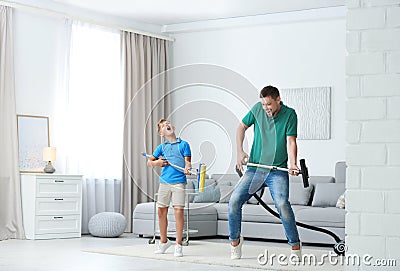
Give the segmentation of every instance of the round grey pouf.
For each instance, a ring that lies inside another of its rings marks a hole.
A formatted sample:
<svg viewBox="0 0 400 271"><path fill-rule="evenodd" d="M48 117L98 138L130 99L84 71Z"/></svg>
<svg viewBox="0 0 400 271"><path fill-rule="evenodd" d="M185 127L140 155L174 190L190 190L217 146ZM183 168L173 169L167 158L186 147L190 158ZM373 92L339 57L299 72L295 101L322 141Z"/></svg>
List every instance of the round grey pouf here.
<svg viewBox="0 0 400 271"><path fill-rule="evenodd" d="M90 219L88 226L89 233L94 236L101 237L117 237L121 235L124 231L126 227L126 219L122 214L114 212L103 212L95 215Z"/></svg>

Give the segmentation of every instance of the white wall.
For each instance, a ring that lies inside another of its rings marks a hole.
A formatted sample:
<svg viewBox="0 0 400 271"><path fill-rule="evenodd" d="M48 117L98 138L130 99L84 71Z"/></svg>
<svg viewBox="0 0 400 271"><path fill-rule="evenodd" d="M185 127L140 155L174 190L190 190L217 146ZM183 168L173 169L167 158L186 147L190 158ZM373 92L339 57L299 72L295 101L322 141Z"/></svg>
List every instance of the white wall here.
<svg viewBox="0 0 400 271"><path fill-rule="evenodd" d="M14 10L14 52L15 70L16 106L18 114L44 115L48 116L52 113L54 105L54 97L57 84L57 76L59 68L57 65L59 43L63 28L63 20L31 13L18 10Z"/></svg>
<svg viewBox="0 0 400 271"><path fill-rule="evenodd" d="M346 197L346 243L351 254L363 255L368 254L372 256L372 266L363 265L359 268L349 268L345 270L399 270L400 250L398 246L400 239L400 232L398 228L400 224L400 184L399 180L400 170L400 30L400 0L388 1L362 0L360 1L348 1L347 34L347 77L346 104L347 138L346 161L349 166L347 170ZM397 259L397 267L392 266L379 269L374 265L374 261L379 258L388 260Z"/></svg>
<svg viewBox="0 0 400 271"><path fill-rule="evenodd" d="M50 146L57 146L57 135L60 131L56 127L57 121L55 115L58 106L56 102L60 94L60 83L63 65L60 52L62 48L65 37L64 20L60 18L51 17L24 11L22 10L14 9L14 51L15 73L16 108L17 114L41 116L45 116L49 117L50 140ZM58 172L64 172L55 161L54 165Z"/></svg>
<svg viewBox="0 0 400 271"><path fill-rule="evenodd" d="M204 162L214 161L208 173L233 172L233 166L236 160L235 131L238 123L252 104L258 100L258 91L266 85L271 84L281 88L332 86L331 109L331 140L299 140L299 158L306 158L311 175L334 175L334 162L345 159L345 116L344 112L345 94L345 18L321 20L229 28L217 30L179 33L173 35L176 39L173 46L173 67L187 64L204 63L219 65L207 80L213 82L214 86L184 87L172 94L173 108L181 108L171 116L176 124L178 131L190 121L189 116L193 118L210 116L208 121L198 121L184 130L182 136L190 142L194 151L193 160L200 160L198 152L202 152ZM231 81L240 83L240 78L247 78L246 90L240 90L233 85L230 94L215 85L228 86ZM202 150L198 150L204 141L208 141ZM251 144L251 132L248 143Z"/></svg>

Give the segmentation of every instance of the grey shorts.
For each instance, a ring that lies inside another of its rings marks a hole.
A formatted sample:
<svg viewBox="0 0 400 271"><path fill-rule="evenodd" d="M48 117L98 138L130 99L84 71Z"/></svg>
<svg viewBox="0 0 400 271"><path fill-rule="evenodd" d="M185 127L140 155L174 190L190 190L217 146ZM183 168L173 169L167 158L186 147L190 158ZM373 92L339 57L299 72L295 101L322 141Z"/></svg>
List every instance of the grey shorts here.
<svg viewBox="0 0 400 271"><path fill-rule="evenodd" d="M165 207L169 207L172 198L172 204L174 207L179 206L185 207L185 192L186 184L181 183L177 184L170 184L160 183L159 187L158 192L157 206L161 208Z"/></svg>

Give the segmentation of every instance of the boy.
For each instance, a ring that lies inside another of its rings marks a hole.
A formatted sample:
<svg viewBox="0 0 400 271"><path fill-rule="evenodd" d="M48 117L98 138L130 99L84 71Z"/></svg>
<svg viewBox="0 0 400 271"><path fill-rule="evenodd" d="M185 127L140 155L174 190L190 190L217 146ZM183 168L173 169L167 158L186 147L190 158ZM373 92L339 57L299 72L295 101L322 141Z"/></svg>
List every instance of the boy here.
<svg viewBox="0 0 400 271"><path fill-rule="evenodd" d="M186 176L191 168L191 151L188 143L175 136L175 128L167 119L161 119L158 124L158 132L166 141L159 145L148 160L148 165L152 167L159 166L163 168L159 179L160 183L158 193L158 198L157 202L160 233L160 240L156 254L164 254L172 244L167 237L167 229L168 223L167 218L168 208L172 198L172 204L174 208L174 213L176 224L176 242L174 256L179 257L183 257L182 248L182 238L184 223L185 189L186 185ZM168 164L169 162L185 169L184 172Z"/></svg>

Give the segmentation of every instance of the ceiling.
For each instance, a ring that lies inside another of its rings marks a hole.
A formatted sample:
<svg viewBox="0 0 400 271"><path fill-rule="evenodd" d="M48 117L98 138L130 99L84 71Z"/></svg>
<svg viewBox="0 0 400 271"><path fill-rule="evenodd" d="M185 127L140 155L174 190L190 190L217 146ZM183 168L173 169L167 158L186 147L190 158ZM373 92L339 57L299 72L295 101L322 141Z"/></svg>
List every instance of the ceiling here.
<svg viewBox="0 0 400 271"><path fill-rule="evenodd" d="M83 9L109 15L125 18L139 22L161 25L167 25L192 22L200 21L241 17L302 10L341 6L345 5L345 0L112 0L52 0L50 1L76 8Z"/></svg>

